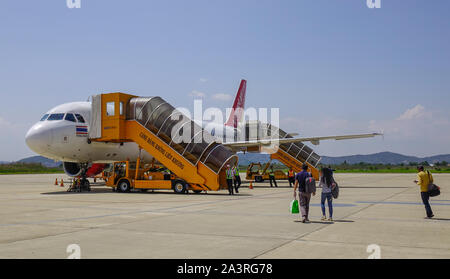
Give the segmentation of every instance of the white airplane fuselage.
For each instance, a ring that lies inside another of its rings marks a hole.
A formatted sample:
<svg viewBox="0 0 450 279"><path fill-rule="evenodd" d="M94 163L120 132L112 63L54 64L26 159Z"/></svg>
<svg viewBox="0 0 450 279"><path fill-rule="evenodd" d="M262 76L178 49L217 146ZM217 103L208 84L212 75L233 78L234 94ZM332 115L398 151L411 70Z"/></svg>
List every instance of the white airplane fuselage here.
<svg viewBox="0 0 450 279"><path fill-rule="evenodd" d="M26 142L30 149L43 156L57 161L79 163L111 163L117 161L132 160L136 160L139 155L139 148L137 144L133 142L117 143L108 143L89 141L87 133L89 126L91 115L91 102L74 102L60 105L55 107L47 112L42 119L31 127L26 135ZM231 142L237 130L232 127L210 123L203 123L203 127L215 136L220 141L224 140L226 134ZM141 151L141 160L148 162L152 161L152 156L144 150ZM80 120L77 114L83 118Z"/></svg>

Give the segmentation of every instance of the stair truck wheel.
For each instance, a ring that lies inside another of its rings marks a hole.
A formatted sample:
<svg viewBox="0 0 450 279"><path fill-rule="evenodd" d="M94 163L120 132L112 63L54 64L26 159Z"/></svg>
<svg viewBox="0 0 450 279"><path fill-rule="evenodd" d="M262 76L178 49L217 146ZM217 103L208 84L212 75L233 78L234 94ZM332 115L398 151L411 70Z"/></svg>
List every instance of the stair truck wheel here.
<svg viewBox="0 0 450 279"><path fill-rule="evenodd" d="M129 192L131 188L130 189L130 185L129 181L124 179L124 180L119 181L117 189L120 192L124 192L122 193Z"/></svg>
<svg viewBox="0 0 450 279"><path fill-rule="evenodd" d="M255 182L263 182L264 181L262 177L263 176L255 176Z"/></svg>
<svg viewBox="0 0 450 279"><path fill-rule="evenodd" d="M174 192L179 194L188 192L187 191L187 183L185 181L177 179L173 181L173 188Z"/></svg>
<svg viewBox="0 0 450 279"><path fill-rule="evenodd" d="M201 193L203 191L201 190L193 190L194 193L197 194Z"/></svg>

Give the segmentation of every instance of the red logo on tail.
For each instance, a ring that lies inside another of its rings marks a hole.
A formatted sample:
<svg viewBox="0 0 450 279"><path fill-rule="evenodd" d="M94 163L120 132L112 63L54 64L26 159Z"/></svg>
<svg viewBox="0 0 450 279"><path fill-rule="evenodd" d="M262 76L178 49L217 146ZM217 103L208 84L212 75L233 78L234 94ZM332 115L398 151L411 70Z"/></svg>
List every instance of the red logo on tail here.
<svg viewBox="0 0 450 279"><path fill-rule="evenodd" d="M238 124L241 120L243 115L245 105L246 87L246 80L241 80L240 86L235 99L233 105L229 118L225 124L225 126L230 126L236 128L237 128Z"/></svg>

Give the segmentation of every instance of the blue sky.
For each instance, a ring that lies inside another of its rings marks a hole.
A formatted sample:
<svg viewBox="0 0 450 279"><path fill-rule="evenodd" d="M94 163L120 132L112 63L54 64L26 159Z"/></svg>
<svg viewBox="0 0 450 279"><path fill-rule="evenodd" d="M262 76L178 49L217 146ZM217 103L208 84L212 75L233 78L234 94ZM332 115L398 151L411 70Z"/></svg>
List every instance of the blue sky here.
<svg viewBox="0 0 450 279"><path fill-rule="evenodd" d="M235 94L240 78L248 79L247 105L257 107L280 107L281 128L306 136L329 135L384 130L386 138L340 142L324 142L315 149L322 155L345 155L389 151L421 156L450 152L450 30L450 2L417 0L405 1L381 0L382 9L368 9L365 0L337 1L326 0L240 1L199 1L81 0L82 9L68 9L65 0L44 1L4 0L0 12L0 120L0 160L16 160L33 154L24 144L24 136L28 128L53 106L66 102L85 100L91 95L103 92L120 91L144 96L159 95L175 106L193 107L193 95L204 95L205 105L225 108L231 105L230 96Z"/></svg>

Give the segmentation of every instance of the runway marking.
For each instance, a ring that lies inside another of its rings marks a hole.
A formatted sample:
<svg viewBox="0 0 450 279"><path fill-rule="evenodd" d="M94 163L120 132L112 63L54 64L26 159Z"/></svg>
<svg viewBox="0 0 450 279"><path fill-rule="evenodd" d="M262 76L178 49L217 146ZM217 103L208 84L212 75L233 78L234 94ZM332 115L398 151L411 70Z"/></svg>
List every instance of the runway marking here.
<svg viewBox="0 0 450 279"><path fill-rule="evenodd" d="M352 207L357 206L356 204L346 203L337 203L333 202L333 207ZM319 203L310 203L310 206L316 207L320 207L322 205Z"/></svg>
<svg viewBox="0 0 450 279"><path fill-rule="evenodd" d="M295 241L302 240L300 239L311 234L319 231L326 228L333 224L322 224L324 225L319 225L319 228L303 234L297 238L296 239L287 241L277 246L267 250L264 252L254 256L252 259L255 259L262 256L263 255L276 250L291 243ZM359 213L364 210L369 208L375 205L376 204L369 204L369 205L360 209L350 213L342 218L345 219L351 216ZM395 193L385 198L383 201L385 201L396 196L404 193L411 189L409 188L406 189L397 193Z"/></svg>
<svg viewBox="0 0 450 279"><path fill-rule="evenodd" d="M235 196L236 198L228 198L224 200L217 200L205 202L195 203L186 205L166 207L158 209L150 210L141 210L116 213L98 215L83 217L66 218L45 220L32 222L24 222L14 223L0 224L0 227L5 227L23 225L35 225L52 223L59 222L64 222L80 220L84 220L100 218L111 217L125 215L147 213L159 213L164 212L171 213L171 211L175 213L177 209L179 209L205 205L221 203L233 201L238 201L252 198L256 198L271 195L278 195L285 194L285 192L280 192L278 193L272 193L264 194L256 196Z"/></svg>
<svg viewBox="0 0 450 279"><path fill-rule="evenodd" d="M294 241L310 243L311 242L327 244L334 244L346 246L352 245L350 246L366 246L366 243L353 243L338 241L315 240L307 239L309 240L300 239ZM439 250L446 251L450 250L448 248L434 247L424 246L426 247L416 246L395 245L389 244L384 244L383 247L397 248L418 249L426 249Z"/></svg>
<svg viewBox="0 0 450 279"><path fill-rule="evenodd" d="M408 202L384 201L356 201L356 203L371 204L385 204L404 205L423 205L423 203L417 202ZM430 199L430 204L434 206L450 206L450 203L436 203L431 200Z"/></svg>

